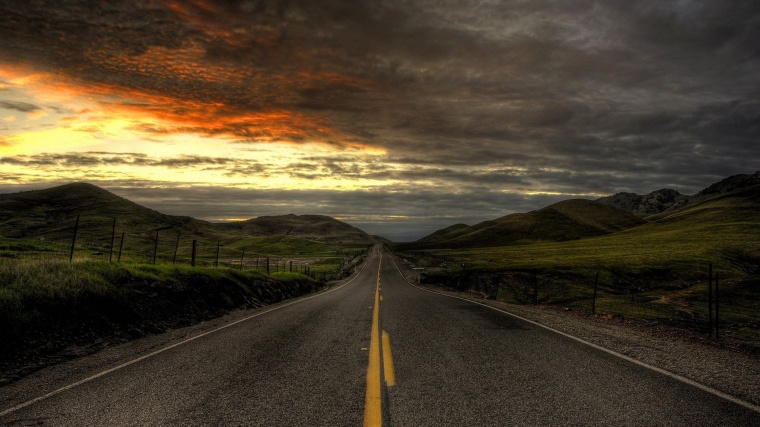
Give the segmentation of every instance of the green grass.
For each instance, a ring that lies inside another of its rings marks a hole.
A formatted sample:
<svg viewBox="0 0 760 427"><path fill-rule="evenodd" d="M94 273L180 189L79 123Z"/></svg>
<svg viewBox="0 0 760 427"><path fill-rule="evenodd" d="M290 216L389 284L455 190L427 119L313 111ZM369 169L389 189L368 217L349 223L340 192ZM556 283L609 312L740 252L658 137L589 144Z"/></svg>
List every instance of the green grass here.
<svg viewBox="0 0 760 427"><path fill-rule="evenodd" d="M368 247L361 245L342 245L319 242L295 236L279 235L274 236L258 237L250 237L235 241L225 247L231 251L239 251L241 254L244 249L246 253L255 254L260 254L264 256L315 257L330 257L342 253L365 250Z"/></svg>
<svg viewBox="0 0 760 427"><path fill-rule="evenodd" d="M307 287L317 287L317 281L335 280L346 275L352 262L361 259L365 248L352 245L320 244L286 236L242 239L238 248L220 248L219 264L216 268L216 246L199 248L196 267L189 266L190 259L179 251L176 264L172 263L175 242L161 251L161 240L155 266L152 261L152 254L125 249L119 264L115 253L112 262L108 262L109 252L86 246L76 246L73 262L69 262L69 247L36 240L0 238L0 268L0 334L5 345L17 341L29 330L49 330L47 324L56 325L57 334L70 334L84 323L99 323L95 318L112 319L118 325L142 321L142 306L153 307L149 318L161 318L161 310L171 317L191 317L185 310L207 311L203 307L214 307L213 312L249 304L253 301L275 301L293 293L289 289L294 287L302 293ZM270 274L266 274L266 257L246 251L245 265L241 269L240 258L243 247L260 250L270 255ZM253 257L259 257L258 268L254 268ZM308 264L309 276L301 273ZM163 306L160 310L155 308L156 303Z"/></svg>
<svg viewBox="0 0 760 427"><path fill-rule="evenodd" d="M399 253L414 264L428 268L428 282L439 283L462 290L469 289L516 303L532 303L535 297L534 281L538 281L538 303L555 304L591 312L595 274L600 273L596 312L650 322L663 323L706 333L708 317L708 265L721 277L721 321L725 336L760 349L760 203L754 190L719 198L672 213L649 217L650 223L611 234L561 242L546 242L495 247L462 249L429 249Z"/></svg>
<svg viewBox="0 0 760 427"><path fill-rule="evenodd" d="M289 281L297 277L268 277L261 272L250 270L240 270L225 268L195 268L184 266L133 264L113 264L96 261L85 261L70 263L59 260L0 260L0 290L3 294L0 298L0 306L7 309L18 301L33 302L39 300L68 302L74 302L84 294L99 296L119 296L130 286L142 283L159 283L168 286L177 286L194 280L212 282L228 281L240 284L252 281L270 280ZM6 314L8 310L0 310Z"/></svg>
<svg viewBox="0 0 760 427"><path fill-rule="evenodd" d="M117 342L219 316L232 309L261 306L314 291L319 288L318 282L298 273L276 273L269 275L249 269L219 268L139 264L116 264L99 261L86 260L69 263L67 259L0 259L0 373L19 364L31 366L71 345L88 346L98 342Z"/></svg>
<svg viewBox="0 0 760 427"><path fill-rule="evenodd" d="M672 266L700 263L725 263L723 252L730 249L740 249L760 254L760 224L746 223L741 224L723 224L695 226L688 229L681 229L666 225L652 224L609 235L564 242L536 243L537 244L454 250L428 250L437 258L445 257L473 268L551 269L588 271L613 266L647 267Z"/></svg>

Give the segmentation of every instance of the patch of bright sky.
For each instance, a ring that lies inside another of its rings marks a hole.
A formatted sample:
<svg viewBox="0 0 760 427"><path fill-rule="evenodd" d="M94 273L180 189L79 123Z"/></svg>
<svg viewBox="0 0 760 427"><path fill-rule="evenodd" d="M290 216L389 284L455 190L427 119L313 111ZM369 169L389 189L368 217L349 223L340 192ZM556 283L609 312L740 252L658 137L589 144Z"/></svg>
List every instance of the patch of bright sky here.
<svg viewBox="0 0 760 427"><path fill-rule="evenodd" d="M4 122L0 128L0 157L14 160L3 162L0 181L17 184L36 181L59 181L87 179L110 180L136 180L147 184L151 181L184 184L220 185L249 188L354 190L388 185L392 182L353 176L347 177L323 171L314 174L309 168L295 169L292 165L313 163L320 158L339 158L347 163L358 164L362 170L385 153L368 149L349 149L336 152L335 147L317 142L241 142L227 136L207 136L191 133L146 131L146 129L173 129L173 124L141 111L113 109L102 103L103 97L94 97L61 83L57 77L49 74L29 72L23 69L3 68L0 73L2 99L7 103L0 110Z"/></svg>

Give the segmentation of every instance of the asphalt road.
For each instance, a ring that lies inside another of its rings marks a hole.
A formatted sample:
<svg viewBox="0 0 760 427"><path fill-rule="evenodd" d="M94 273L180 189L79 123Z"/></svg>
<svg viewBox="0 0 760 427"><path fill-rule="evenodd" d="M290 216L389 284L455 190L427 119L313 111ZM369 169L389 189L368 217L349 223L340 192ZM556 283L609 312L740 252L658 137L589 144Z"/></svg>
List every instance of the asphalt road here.
<svg viewBox="0 0 760 427"><path fill-rule="evenodd" d="M0 400L0 425L109 426L252 426L357 426L363 424L374 304L379 277L379 327L388 334L397 385L383 389L381 415L384 426L417 426L605 425L610 426L760 426L760 413L641 366L492 309L418 289L405 282L390 255L377 253L370 257L362 270L341 288L271 310L188 341L186 337L147 354L112 362L112 366L93 363L91 367L45 382L45 370L0 391L10 393ZM41 384L35 394L9 392L23 389Z"/></svg>

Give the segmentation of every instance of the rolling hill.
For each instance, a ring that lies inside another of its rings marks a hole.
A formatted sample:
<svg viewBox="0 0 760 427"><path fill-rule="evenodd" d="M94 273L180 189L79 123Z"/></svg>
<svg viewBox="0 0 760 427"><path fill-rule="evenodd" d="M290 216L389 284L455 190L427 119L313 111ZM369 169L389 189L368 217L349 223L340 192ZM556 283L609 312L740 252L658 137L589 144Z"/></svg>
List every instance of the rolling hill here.
<svg viewBox="0 0 760 427"><path fill-rule="evenodd" d="M673 189L662 189L643 195L625 192L597 199L598 202L630 212L644 216L649 215L655 215L667 211L676 209L708 200L712 198L738 190L760 184L760 171L753 174L742 174L731 176L711 185L694 195L685 195Z"/></svg>
<svg viewBox="0 0 760 427"><path fill-rule="evenodd" d="M730 192L708 200L650 217L649 222L617 232L582 239L550 242L546 241L523 245L505 245L497 247L461 247L447 246L445 242L436 247L424 248L432 253L444 254L474 268L500 270L508 267L527 270L539 269L588 274L589 271L610 268L631 271L654 271L658 270L676 272L684 278L704 274L702 270L709 262L722 266L724 274L729 274L729 264L744 271L760 272L760 184Z"/></svg>
<svg viewBox="0 0 760 427"><path fill-rule="evenodd" d="M566 200L532 212L512 214L468 227L463 224L457 224L437 231L414 242L397 245L401 250L482 248L542 242L560 242L610 234L651 223L676 224L689 228L688 222L699 223L740 221L742 217L760 215L755 208L756 201L760 199L760 171L753 174L740 174L722 180L691 196L684 195L673 189L662 189L643 195L631 193L620 193L593 201L580 199Z"/></svg>
<svg viewBox="0 0 760 427"><path fill-rule="evenodd" d="M70 238L77 214L81 216L80 226L84 233L93 228L111 227L113 218L117 219L119 228L143 232L149 234L157 230L176 230L188 235L207 237L215 234L215 227L211 223L184 216L176 216L166 215L132 202L91 184L83 183L72 183L48 189L16 193L0 194L0 235L8 237L41 239L56 241Z"/></svg>
<svg viewBox="0 0 760 427"><path fill-rule="evenodd" d="M456 248L500 246L545 241L564 241L608 234L646 223L632 214L597 202L581 199L572 199L560 202L532 212L508 215L497 219L477 224L469 227L457 225L436 232L416 242L403 246L404 249L418 249L444 247Z"/></svg>
<svg viewBox="0 0 760 427"><path fill-rule="evenodd" d="M165 232L175 236L179 233L186 239L205 239L211 241L230 242L244 238L257 236L287 235L329 243L352 244L372 244L373 238L362 231L345 223L326 216L309 215L301 216L292 215L261 217L235 223L212 223L185 216L166 215L132 202L94 185L83 183L75 183L42 190L14 193L0 194L0 236L60 242L70 240L77 215L81 215L79 232L82 239L98 239L94 246L110 244L110 236L114 218L116 218L118 231L126 230L132 240L143 241L143 246L153 239L156 231Z"/></svg>
<svg viewBox="0 0 760 427"><path fill-rule="evenodd" d="M721 192L716 196L694 204L682 206L681 208L666 211L658 214L647 216L646 220L652 224L687 224L691 225L725 223L757 222L760 217L760 184L744 187L728 192Z"/></svg>
<svg viewBox="0 0 760 427"><path fill-rule="evenodd" d="M356 244L370 244L375 240L363 231L346 223L337 220L331 217L318 215L296 215L290 214L279 216L264 216L240 222L219 224L219 228L226 230L254 236L286 235L293 236L330 243L343 244L347 243Z"/></svg>
<svg viewBox="0 0 760 427"><path fill-rule="evenodd" d="M448 236L459 231L470 227L469 225L459 223L436 231L420 239L416 242L433 242L438 241L444 239Z"/></svg>

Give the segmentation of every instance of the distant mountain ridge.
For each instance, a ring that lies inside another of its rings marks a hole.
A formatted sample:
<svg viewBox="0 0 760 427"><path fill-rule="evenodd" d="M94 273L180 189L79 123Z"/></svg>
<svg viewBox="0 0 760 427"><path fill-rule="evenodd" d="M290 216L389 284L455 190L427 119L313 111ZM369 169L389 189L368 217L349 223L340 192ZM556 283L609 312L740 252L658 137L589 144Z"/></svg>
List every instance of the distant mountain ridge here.
<svg viewBox="0 0 760 427"><path fill-rule="evenodd" d="M623 192L597 199L600 203L618 208L635 214L646 215L657 214L706 200L736 190L760 184L760 171L753 174L741 174L732 176L722 180L693 195L685 195L673 189L660 189L641 196L634 193Z"/></svg>
<svg viewBox="0 0 760 427"><path fill-rule="evenodd" d="M264 216L240 222L215 224L185 216L166 215L130 201L91 184L75 183L42 190L0 194L0 236L57 240L70 239L74 219L78 213L91 223L108 224L117 217L120 228L141 230L142 239L152 239L152 232L168 230L188 238L200 237L224 241L239 235L255 236L287 235L326 243L371 244L382 240L348 224L330 217L318 215L298 215ZM746 200L754 200L760 190L760 171L753 174L736 175L722 180L691 196L684 195L673 189L662 189L644 195L621 193L596 200L570 199L527 213L516 213L474 225L456 224L437 231L405 246L411 249L446 247L483 247L547 241L564 241L614 233L654 221L668 220L672 217L686 218L695 212L688 210L709 201L741 193Z"/></svg>
<svg viewBox="0 0 760 427"><path fill-rule="evenodd" d="M217 224L221 228L238 231L252 236L273 235L290 235L333 243L372 243L374 239L361 230L348 224L328 216L318 215L299 215L289 214L280 216L263 216L240 222Z"/></svg>
<svg viewBox="0 0 760 427"><path fill-rule="evenodd" d="M408 248L421 249L427 247L436 247L444 244L448 247L462 248L467 247L484 247L543 241L565 241L606 234L640 225L646 222L628 212L590 200L580 199L569 199L532 212L512 214L471 226L456 225L435 232L413 243L409 244Z"/></svg>
<svg viewBox="0 0 760 427"><path fill-rule="evenodd" d="M0 235L16 238L34 238L54 240L70 236L74 220L79 213L82 217L84 229L88 224L109 224L116 217L120 229L141 230L147 237L152 232L170 229L187 237L220 238L240 233L250 236L289 235L330 243L371 244L376 240L357 228L328 216L302 215L266 216L236 223L212 223L185 216L166 215L125 199L97 186L86 183L73 183L42 190L0 194Z"/></svg>
<svg viewBox="0 0 760 427"><path fill-rule="evenodd" d="M563 201L532 212L513 214L471 226L457 224L437 231L414 242L399 245L401 249L465 248L499 246L548 241L565 241L609 234L659 221L680 222L694 218L716 218L720 222L728 218L741 219L747 215L757 215L757 202L760 198L760 171L754 174L736 175L722 180L691 196L684 195L673 189L662 189L643 195L631 193L621 193L596 200L572 199Z"/></svg>

